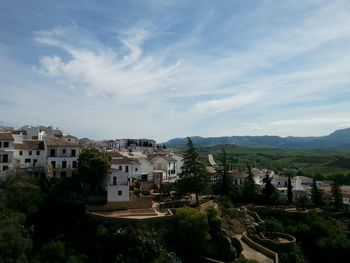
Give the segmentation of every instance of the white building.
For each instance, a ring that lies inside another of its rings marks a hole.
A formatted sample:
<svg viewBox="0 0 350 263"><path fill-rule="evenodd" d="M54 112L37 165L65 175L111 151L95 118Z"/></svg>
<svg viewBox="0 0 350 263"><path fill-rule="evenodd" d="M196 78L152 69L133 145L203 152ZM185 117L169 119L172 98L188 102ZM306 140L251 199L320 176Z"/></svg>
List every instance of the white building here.
<svg viewBox="0 0 350 263"><path fill-rule="evenodd" d="M108 174L107 195L107 200L108 202L129 201L129 173L127 172L123 172L118 169L111 169L109 175Z"/></svg>
<svg viewBox="0 0 350 263"><path fill-rule="evenodd" d="M79 139L78 138L71 135L66 135L61 138L66 141L67 142L68 142L72 143L77 144L79 143Z"/></svg>
<svg viewBox="0 0 350 263"><path fill-rule="evenodd" d="M52 137L47 139L46 145L47 149L47 175L55 177L64 177L71 176L73 172L77 169L78 165L78 159L81 149L79 145L66 141L62 139Z"/></svg>
<svg viewBox="0 0 350 263"><path fill-rule="evenodd" d="M0 132L0 173L4 171L6 171L12 168L13 166L14 145L14 139L11 133L5 132Z"/></svg>
<svg viewBox="0 0 350 263"><path fill-rule="evenodd" d="M42 168L42 169L46 168L46 156L45 145L44 141L34 140L23 140L22 143L15 143L14 156L15 161L17 166L21 168Z"/></svg>
<svg viewBox="0 0 350 263"><path fill-rule="evenodd" d="M175 173L176 169L176 165L177 161L173 158L169 156L157 156L151 159L151 160L153 164L153 169L158 172L161 171L163 171L164 177L163 175L163 179L167 180L175 177L176 175Z"/></svg>
<svg viewBox="0 0 350 263"><path fill-rule="evenodd" d="M128 174L129 178L131 178L140 179L141 175L141 166L139 162L133 159L131 159L123 155L118 152L108 152L108 153L111 157L111 169L115 169Z"/></svg>
<svg viewBox="0 0 350 263"><path fill-rule="evenodd" d="M105 150L112 150L116 151L120 150L120 140L104 140L103 142L102 140L101 147Z"/></svg>

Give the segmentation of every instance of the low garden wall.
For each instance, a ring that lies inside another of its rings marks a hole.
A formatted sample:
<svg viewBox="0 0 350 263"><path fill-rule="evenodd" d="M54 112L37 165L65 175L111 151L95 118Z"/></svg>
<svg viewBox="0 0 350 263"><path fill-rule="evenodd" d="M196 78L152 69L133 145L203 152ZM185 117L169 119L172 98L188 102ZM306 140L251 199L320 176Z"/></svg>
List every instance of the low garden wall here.
<svg viewBox="0 0 350 263"><path fill-rule="evenodd" d="M152 208L152 197L145 197L141 198L133 196L130 196L129 201L117 202L110 202L104 205L94 206L90 205L86 205L86 210L89 211L111 211L115 210L134 209L139 209Z"/></svg>
<svg viewBox="0 0 350 263"><path fill-rule="evenodd" d="M292 236L288 234L284 233L276 232L268 232L264 234L260 233L260 235L252 236L251 237L254 241L269 248L278 250L281 249L287 249L292 248L294 247L296 243L296 239ZM275 237L279 237L284 239L284 241L279 241L272 239Z"/></svg>
<svg viewBox="0 0 350 263"><path fill-rule="evenodd" d="M273 263L279 263L279 261L278 254L275 252L257 243L248 237L247 233L245 231L242 235L242 241L243 241L251 247L257 251L270 258L275 262Z"/></svg>

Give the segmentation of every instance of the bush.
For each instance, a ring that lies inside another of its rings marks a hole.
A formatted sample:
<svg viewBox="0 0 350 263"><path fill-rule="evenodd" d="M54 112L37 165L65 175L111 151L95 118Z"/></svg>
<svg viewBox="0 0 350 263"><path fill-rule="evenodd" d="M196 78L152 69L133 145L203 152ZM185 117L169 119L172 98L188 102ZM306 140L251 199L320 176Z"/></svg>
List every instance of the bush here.
<svg viewBox="0 0 350 263"><path fill-rule="evenodd" d="M284 228L282 223L277 220L273 219L266 219L265 222L265 228L267 232L284 232Z"/></svg>
<svg viewBox="0 0 350 263"><path fill-rule="evenodd" d="M231 237L231 242L233 246L236 250L237 254L237 256L239 256L243 250L243 248L240 241L236 238L235 237Z"/></svg>

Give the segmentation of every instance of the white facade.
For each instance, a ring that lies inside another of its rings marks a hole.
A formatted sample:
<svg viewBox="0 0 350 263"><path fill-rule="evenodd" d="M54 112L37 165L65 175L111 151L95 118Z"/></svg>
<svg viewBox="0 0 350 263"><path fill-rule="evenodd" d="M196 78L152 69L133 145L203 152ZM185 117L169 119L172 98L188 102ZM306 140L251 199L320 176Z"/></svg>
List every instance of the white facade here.
<svg viewBox="0 0 350 263"><path fill-rule="evenodd" d="M80 146L69 142L67 142L61 139L53 138L49 138L47 141L47 164L48 176L58 177L62 177L71 176L73 171L77 170L78 164L78 159L80 152Z"/></svg>
<svg viewBox="0 0 350 263"><path fill-rule="evenodd" d="M108 202L129 201L129 173L123 172L119 170L112 170L110 174L109 173L109 178L107 188L107 200Z"/></svg>
<svg viewBox="0 0 350 263"><path fill-rule="evenodd" d="M78 138L70 135L65 135L67 136L63 136L62 139L67 142L75 144L78 144L79 141Z"/></svg>
<svg viewBox="0 0 350 263"><path fill-rule="evenodd" d="M17 166L21 168L45 168L46 166L46 154L45 145L43 141L28 141L24 140L19 144L15 144L14 154L14 158Z"/></svg>
<svg viewBox="0 0 350 263"><path fill-rule="evenodd" d="M1 131L0 136L0 172L3 172L8 170L12 168L13 167L14 143L14 139L11 133L2 133Z"/></svg>
<svg viewBox="0 0 350 263"><path fill-rule="evenodd" d="M175 174L178 175L181 173L183 164L183 157L177 154L173 153L171 153L170 156L174 159L176 160L175 170Z"/></svg>

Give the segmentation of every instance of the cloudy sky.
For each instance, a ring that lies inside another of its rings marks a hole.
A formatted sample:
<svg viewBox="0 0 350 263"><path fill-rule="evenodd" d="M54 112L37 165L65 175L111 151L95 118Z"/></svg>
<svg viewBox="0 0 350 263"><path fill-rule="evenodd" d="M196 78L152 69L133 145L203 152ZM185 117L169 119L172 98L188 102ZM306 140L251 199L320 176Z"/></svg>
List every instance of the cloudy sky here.
<svg viewBox="0 0 350 263"><path fill-rule="evenodd" d="M291 0L287 1L239 0L234 1L176 0L172 1L154 0L127 1L107 0L58 1L54 0L0 0L0 124L17 127L27 124L39 124L59 126L65 132L79 136L100 139L105 138L148 137L163 141L173 138L197 135L206 136L237 135L276 135L285 136L324 135L340 128L350 127L350 1Z"/></svg>

